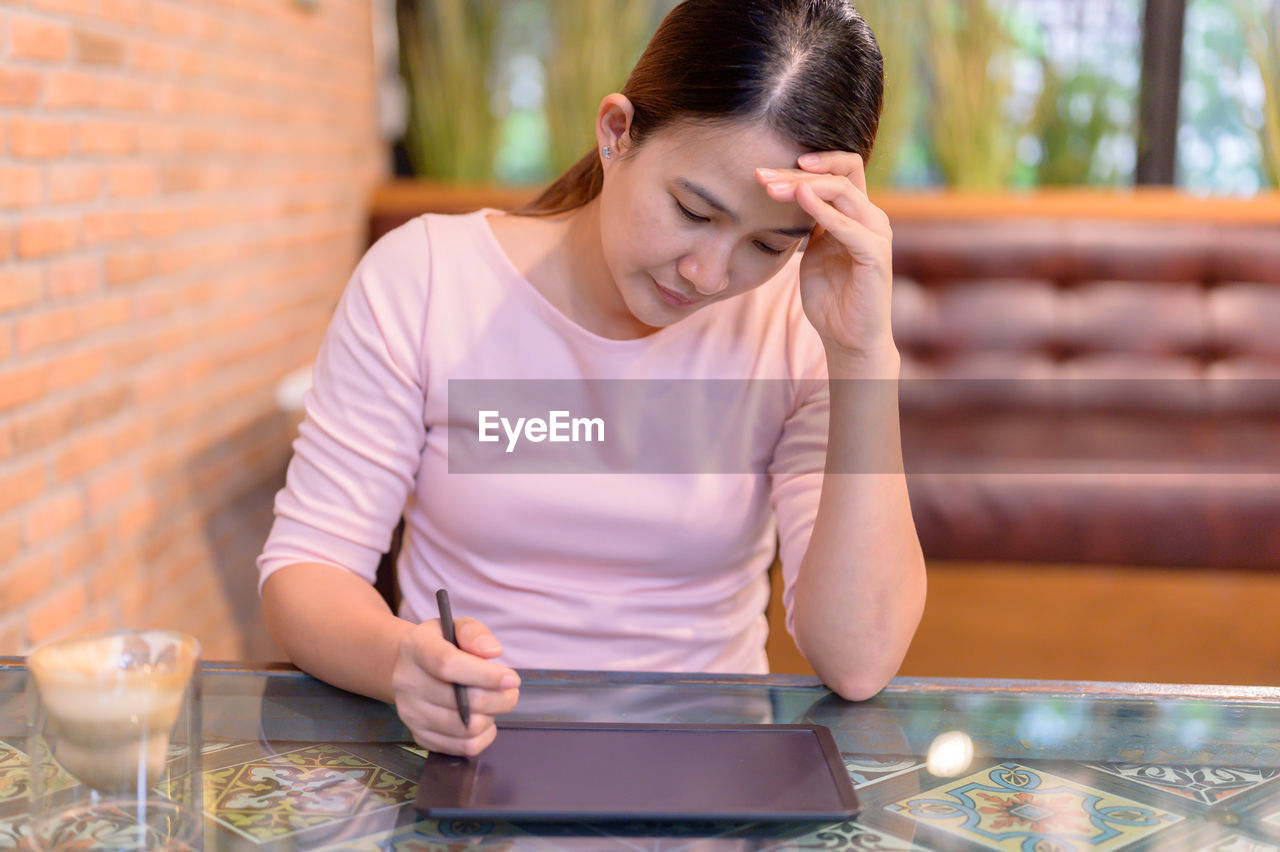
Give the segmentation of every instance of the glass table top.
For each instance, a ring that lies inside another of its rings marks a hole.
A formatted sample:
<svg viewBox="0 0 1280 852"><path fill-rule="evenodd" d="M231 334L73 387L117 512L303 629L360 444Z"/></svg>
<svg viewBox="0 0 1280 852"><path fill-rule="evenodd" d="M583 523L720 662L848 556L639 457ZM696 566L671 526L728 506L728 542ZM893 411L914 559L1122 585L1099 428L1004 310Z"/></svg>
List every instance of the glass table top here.
<svg viewBox="0 0 1280 852"><path fill-rule="evenodd" d="M876 698L856 704L841 700L811 678L524 671L520 702L508 719L530 721L822 724L831 729L864 810L854 822L786 826L730 823L519 823L422 819L411 803L424 759L390 706L342 692L285 667L259 668L208 664L203 671L205 850L530 850L557 849L702 850L853 849L1020 850L1280 849L1280 689L974 680L898 679ZM26 674L19 659L0 657L0 850L24 848Z"/></svg>

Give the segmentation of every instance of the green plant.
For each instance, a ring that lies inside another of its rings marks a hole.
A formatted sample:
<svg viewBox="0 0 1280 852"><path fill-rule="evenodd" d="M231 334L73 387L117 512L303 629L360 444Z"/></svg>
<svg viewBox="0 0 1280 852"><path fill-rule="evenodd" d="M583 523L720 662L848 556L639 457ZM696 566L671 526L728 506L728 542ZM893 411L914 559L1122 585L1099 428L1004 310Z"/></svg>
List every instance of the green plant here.
<svg viewBox="0 0 1280 852"><path fill-rule="evenodd" d="M546 80L544 107L548 127L550 168L557 174L575 162L594 146L594 125L599 103L605 95L620 90L656 26L654 1L648 0L549 0L550 42L545 66Z"/></svg>
<svg viewBox="0 0 1280 852"><path fill-rule="evenodd" d="M929 92L927 121L935 160L947 186L968 189L994 189L1005 187L1015 167L1017 130L1004 112L1011 92L1011 41L1000 16L985 0L928 0L923 4L924 40Z"/></svg>
<svg viewBox="0 0 1280 852"><path fill-rule="evenodd" d="M914 129L921 100L920 84L916 60L918 48L911 23L919 19L921 0L858 0L856 6L874 33L884 59L885 79L885 97L874 153L867 170L868 183L872 186L885 186L890 184L907 141Z"/></svg>
<svg viewBox="0 0 1280 852"><path fill-rule="evenodd" d="M1256 1L1251 3L1244 0L1237 0L1237 7L1243 27L1250 56L1258 67L1264 87L1263 120L1259 133L1259 140L1262 153L1262 174L1270 187L1280 187L1280 2L1272 1L1269 9L1263 7Z"/></svg>
<svg viewBox="0 0 1280 852"><path fill-rule="evenodd" d="M1109 115L1107 103L1115 87L1115 81L1086 68L1065 74L1046 58L1041 63L1044 83L1030 127L1040 143L1040 157L1036 165L1036 182L1040 185L1074 185L1090 183L1114 183L1118 175L1098 173L1097 152L1104 141L1124 128Z"/></svg>
<svg viewBox="0 0 1280 852"><path fill-rule="evenodd" d="M491 91L494 37L502 5L494 0L397 0L401 68L408 94L408 112L405 145L414 171L417 176L464 182L485 182L492 179L500 118L493 112Z"/></svg>

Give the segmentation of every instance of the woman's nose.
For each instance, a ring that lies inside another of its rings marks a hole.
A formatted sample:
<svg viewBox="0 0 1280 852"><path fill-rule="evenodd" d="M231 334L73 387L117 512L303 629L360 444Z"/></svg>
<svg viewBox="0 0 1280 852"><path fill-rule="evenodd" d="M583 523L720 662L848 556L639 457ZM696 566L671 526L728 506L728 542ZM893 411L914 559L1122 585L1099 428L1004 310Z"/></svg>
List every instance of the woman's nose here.
<svg viewBox="0 0 1280 852"><path fill-rule="evenodd" d="M712 252L694 253L683 258L678 266L678 270L682 277L691 283L699 295L706 296L716 295L728 286L729 280L727 258L722 258Z"/></svg>

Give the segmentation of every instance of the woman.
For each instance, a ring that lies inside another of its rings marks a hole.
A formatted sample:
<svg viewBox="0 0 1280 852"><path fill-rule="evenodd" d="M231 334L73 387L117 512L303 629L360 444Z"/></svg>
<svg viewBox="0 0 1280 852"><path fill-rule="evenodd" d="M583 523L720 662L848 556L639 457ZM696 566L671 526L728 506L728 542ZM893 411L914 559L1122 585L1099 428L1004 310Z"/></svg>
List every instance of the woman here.
<svg viewBox="0 0 1280 852"><path fill-rule="evenodd" d="M897 671L922 612L926 579L901 467L895 393L899 362L890 327L891 236L887 217L867 199L863 166L872 146L882 99L882 62L872 34L847 0L685 0L666 17L624 87L598 106L595 149L521 212L419 217L379 240L357 267L326 336L276 522L259 563L264 610L272 634L298 666L340 687L393 702L417 741L426 748L473 756L495 737L493 717L516 706L520 667L764 672L766 572L778 541L790 630L816 674L844 698L859 700L878 692ZM463 380L771 380L788 395L763 402L738 433L759 462L749 476L661 471L624 476L471 475L450 470L448 383ZM398 571L404 602L397 617L370 584L402 509L407 527ZM442 639L431 594L448 586L458 620L459 651ZM469 687L471 722L464 729L454 703L453 682Z"/></svg>

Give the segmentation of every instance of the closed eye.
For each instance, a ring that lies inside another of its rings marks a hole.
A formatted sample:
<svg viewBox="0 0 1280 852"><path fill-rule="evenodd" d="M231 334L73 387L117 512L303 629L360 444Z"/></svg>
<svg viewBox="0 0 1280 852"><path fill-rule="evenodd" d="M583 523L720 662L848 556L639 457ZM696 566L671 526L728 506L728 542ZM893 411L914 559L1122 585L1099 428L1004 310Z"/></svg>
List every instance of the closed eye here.
<svg viewBox="0 0 1280 852"><path fill-rule="evenodd" d="M673 198L673 200L681 214L687 219L694 222L702 223L709 222L709 219L696 215L677 200Z"/></svg>
<svg viewBox="0 0 1280 852"><path fill-rule="evenodd" d="M683 217L692 222L699 223L705 223L710 221L708 218L697 215L684 206L680 201L673 196L673 201ZM787 250L783 249L775 249L759 241L755 241L754 244L760 251L772 256L777 256L782 254Z"/></svg>

